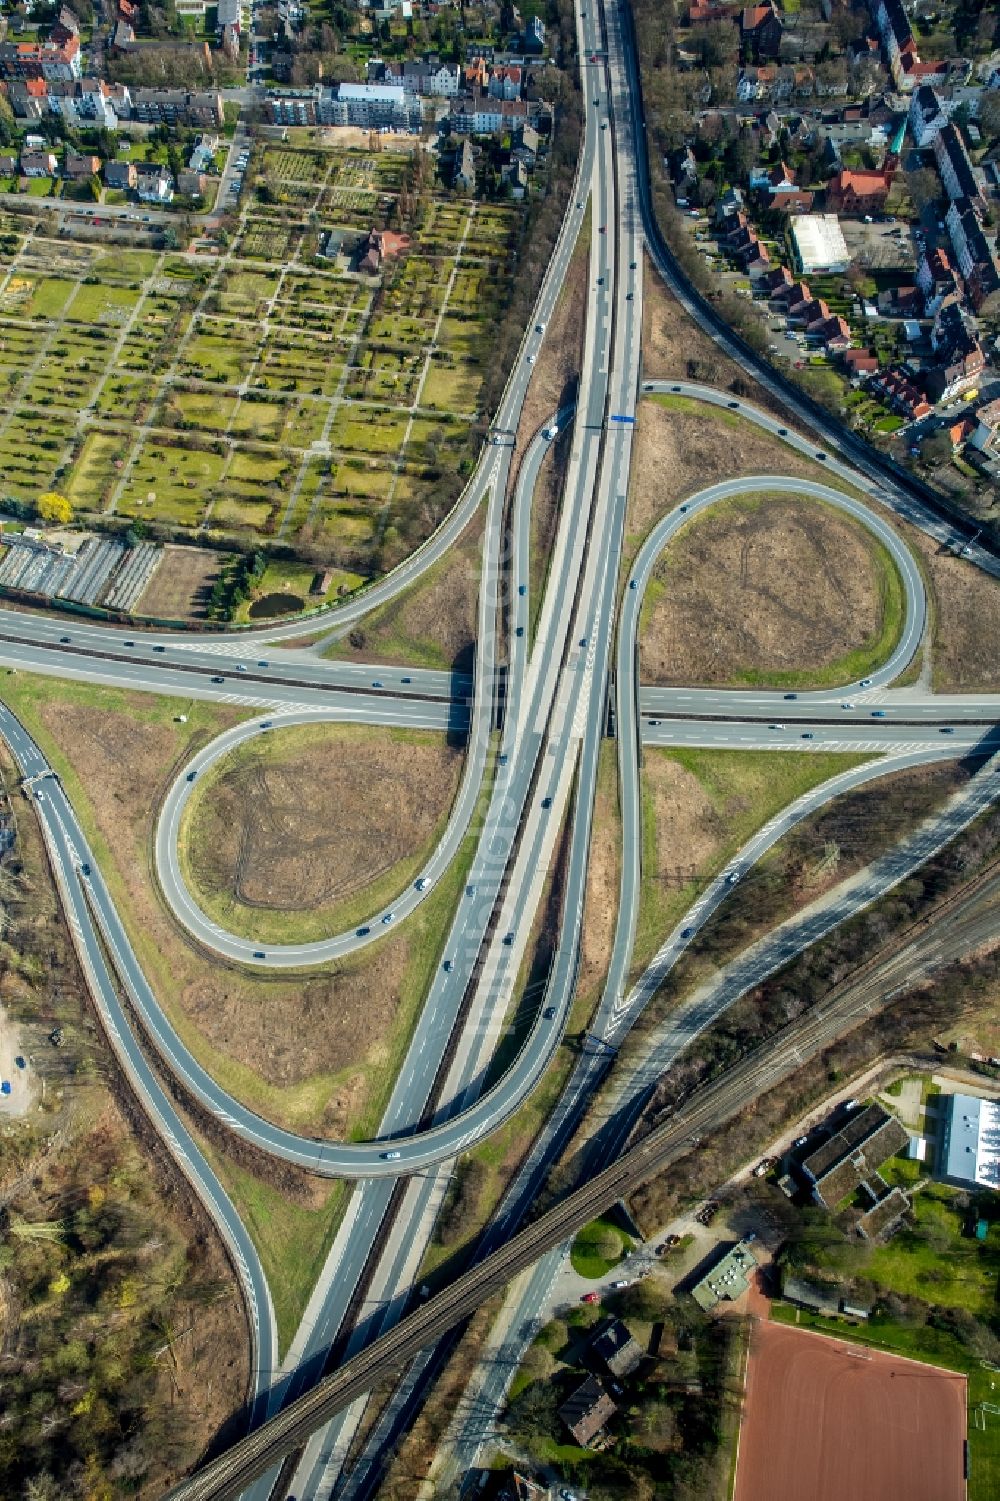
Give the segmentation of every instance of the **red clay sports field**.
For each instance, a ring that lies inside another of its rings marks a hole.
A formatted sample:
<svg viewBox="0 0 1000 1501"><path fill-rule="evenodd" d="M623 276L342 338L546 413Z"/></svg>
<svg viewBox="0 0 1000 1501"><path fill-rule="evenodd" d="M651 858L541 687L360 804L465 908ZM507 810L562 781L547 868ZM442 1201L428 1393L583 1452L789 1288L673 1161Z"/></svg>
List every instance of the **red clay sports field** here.
<svg viewBox="0 0 1000 1501"><path fill-rule="evenodd" d="M770 1321L754 1321L749 1355L745 1409L740 1434L734 1501L964 1501L966 1490L963 1468L967 1397L965 1376Z"/></svg>

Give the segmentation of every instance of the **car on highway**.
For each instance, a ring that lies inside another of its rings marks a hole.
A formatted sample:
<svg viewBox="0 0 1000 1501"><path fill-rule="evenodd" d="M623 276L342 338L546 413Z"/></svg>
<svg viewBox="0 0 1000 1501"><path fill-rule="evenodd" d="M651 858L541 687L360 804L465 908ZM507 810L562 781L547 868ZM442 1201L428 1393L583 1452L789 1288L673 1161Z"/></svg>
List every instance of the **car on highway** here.
<svg viewBox="0 0 1000 1501"><path fill-rule="evenodd" d="M390 911L383 915L381 921L383 925L389 925L394 919L394 913Z"/></svg>
<svg viewBox="0 0 1000 1501"><path fill-rule="evenodd" d="M453 966L453 961L450 959L444 959L442 966L444 973L451 973Z"/></svg>
<svg viewBox="0 0 1000 1501"><path fill-rule="evenodd" d="M871 717L881 718L885 718L886 714L884 710L876 710L872 712Z"/></svg>
<svg viewBox="0 0 1000 1501"><path fill-rule="evenodd" d="M382 1160L397 1160L401 1158L401 1153L398 1149L381 1153Z"/></svg>
<svg viewBox="0 0 1000 1501"><path fill-rule="evenodd" d="M637 580L633 578L629 583L629 588L634 591L637 587Z"/></svg>
<svg viewBox="0 0 1000 1501"><path fill-rule="evenodd" d="M816 459L821 461L825 461L828 457L826 453L822 451L816 451L815 455Z"/></svg>
<svg viewBox="0 0 1000 1501"><path fill-rule="evenodd" d="M123 646L127 648L134 648L135 642L131 640L127 640L123 642Z"/></svg>
<svg viewBox="0 0 1000 1501"><path fill-rule="evenodd" d="M519 638L524 636L524 627L519 625L516 629L515 634Z"/></svg>
<svg viewBox="0 0 1000 1501"><path fill-rule="evenodd" d="M25 1058L21 1055L17 1055L14 1059L15 1065L18 1069L23 1070L26 1068L26 1063Z"/></svg>
<svg viewBox="0 0 1000 1501"><path fill-rule="evenodd" d="M196 777L196 771L192 771L187 774L186 779L189 783L193 782Z"/></svg>
<svg viewBox="0 0 1000 1501"><path fill-rule="evenodd" d="M466 895L470 897L474 897L478 891L475 883L468 883L466 889Z"/></svg>
<svg viewBox="0 0 1000 1501"><path fill-rule="evenodd" d="M80 867L81 873L84 877L89 877L91 873L91 868L89 862L83 862Z"/></svg>
<svg viewBox="0 0 1000 1501"><path fill-rule="evenodd" d="M787 702L787 700L796 700L798 696L796 692L789 692L784 694L784 698Z"/></svg>
<svg viewBox="0 0 1000 1501"><path fill-rule="evenodd" d="M551 796L546 796L541 801L541 807L544 809L549 809L552 805L552 800Z"/></svg>
<svg viewBox="0 0 1000 1501"><path fill-rule="evenodd" d="M220 675L212 675L211 681L216 684L223 684L225 680L224 676Z"/></svg>
<svg viewBox="0 0 1000 1501"><path fill-rule="evenodd" d="M535 331L539 334L543 334L545 332L546 326L545 322L544 321L537 323Z"/></svg>
<svg viewBox="0 0 1000 1501"><path fill-rule="evenodd" d="M740 879L740 871L732 871L726 878L726 883L731 886L732 886L738 883Z"/></svg>
<svg viewBox="0 0 1000 1501"><path fill-rule="evenodd" d="M601 122L601 127L602 131L607 130L607 121L605 120Z"/></svg>
<svg viewBox="0 0 1000 1501"><path fill-rule="evenodd" d="M361 937L368 936L370 933L370 927L366 926L362 926L356 929L356 936Z"/></svg>
<svg viewBox="0 0 1000 1501"><path fill-rule="evenodd" d="M681 938L686 940L691 938L693 935L695 930L691 927L685 927L680 934Z"/></svg>
<svg viewBox="0 0 1000 1501"><path fill-rule="evenodd" d="M160 644L154 644L152 648L154 652L162 653L166 651L166 647Z"/></svg>
<svg viewBox="0 0 1000 1501"><path fill-rule="evenodd" d="M773 731L780 731L785 729L786 727L784 723L776 722L769 725L769 728Z"/></svg>
<svg viewBox="0 0 1000 1501"><path fill-rule="evenodd" d="M616 1279L611 1285L613 1289L618 1290L628 1288L631 1284L630 1279Z"/></svg>
<svg viewBox="0 0 1000 1501"><path fill-rule="evenodd" d="M600 1302L600 1294L595 1291L591 1291L582 1295L580 1301L586 1304L594 1304Z"/></svg>
<svg viewBox="0 0 1000 1501"><path fill-rule="evenodd" d="M529 353L527 356L527 363L532 366L536 361L536 357L534 353Z"/></svg>
<svg viewBox="0 0 1000 1501"><path fill-rule="evenodd" d="M522 597L526 595L526 585L522 584L518 586L518 595Z"/></svg>
<svg viewBox="0 0 1000 1501"><path fill-rule="evenodd" d="M68 636L61 636L59 639L61 644L70 644L72 638Z"/></svg>
<svg viewBox="0 0 1000 1501"><path fill-rule="evenodd" d="M384 686L382 680L373 680L371 685L373 688L380 689Z"/></svg>
<svg viewBox="0 0 1000 1501"><path fill-rule="evenodd" d="M267 957L264 951L254 951L253 956L254 960L263 960Z"/></svg>
<svg viewBox="0 0 1000 1501"><path fill-rule="evenodd" d="M415 888L419 891L424 891L429 889L433 884L433 878L425 876L417 879L415 883Z"/></svg>
<svg viewBox="0 0 1000 1501"><path fill-rule="evenodd" d="M543 1018L547 1020L551 1020L555 1018L556 1014L556 1009L553 1005L545 1008L543 1014Z"/></svg>
<svg viewBox="0 0 1000 1501"><path fill-rule="evenodd" d="M862 688L867 688L871 686L873 681L870 677L860 680L859 686Z"/></svg>
<svg viewBox="0 0 1000 1501"><path fill-rule="evenodd" d="M260 668L266 668L269 666L269 662L266 660L259 660L256 665Z"/></svg>
<svg viewBox="0 0 1000 1501"><path fill-rule="evenodd" d="M630 302L634 300L634 293L630 290L626 295L626 300Z"/></svg>
<svg viewBox="0 0 1000 1501"><path fill-rule="evenodd" d="M412 678L408 676L403 676L401 679L401 684L408 685L412 683Z"/></svg>
<svg viewBox="0 0 1000 1501"><path fill-rule="evenodd" d="M854 703L849 701L843 701L841 705L842 710L853 710L855 707Z"/></svg>
<svg viewBox="0 0 1000 1501"><path fill-rule="evenodd" d="M599 225L599 233L606 234L606 225Z"/></svg>
<svg viewBox="0 0 1000 1501"><path fill-rule="evenodd" d="M629 264L629 270L633 270L637 269L637 262L632 260Z"/></svg>
<svg viewBox="0 0 1000 1501"><path fill-rule="evenodd" d="M788 430L783 427L779 427L777 430L778 435L784 437L788 435Z"/></svg>
<svg viewBox="0 0 1000 1501"><path fill-rule="evenodd" d="M809 740L814 739L815 737L814 733L810 731L802 732L801 738Z"/></svg>
<svg viewBox="0 0 1000 1501"><path fill-rule="evenodd" d="M939 733L944 734L954 734L955 732L954 726L941 726L939 732Z"/></svg>
<svg viewBox="0 0 1000 1501"><path fill-rule="evenodd" d="M239 663L236 667L237 672L245 673L248 670L245 664Z"/></svg>

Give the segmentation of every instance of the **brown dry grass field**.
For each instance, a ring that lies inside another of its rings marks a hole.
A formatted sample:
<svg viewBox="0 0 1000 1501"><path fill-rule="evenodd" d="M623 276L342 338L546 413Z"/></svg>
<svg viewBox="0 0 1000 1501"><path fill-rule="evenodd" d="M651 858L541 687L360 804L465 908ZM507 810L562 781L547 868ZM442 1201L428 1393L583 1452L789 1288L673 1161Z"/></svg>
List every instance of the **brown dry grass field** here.
<svg viewBox="0 0 1000 1501"><path fill-rule="evenodd" d="M621 828L618 792L617 749L615 742L606 741L601 748L586 887L577 997L586 999L587 1014L573 1017L577 1025L585 1027L599 986L606 974L613 946L620 891L620 856Z"/></svg>
<svg viewBox="0 0 1000 1501"><path fill-rule="evenodd" d="M828 507L778 494L757 498L723 502L685 528L656 563L643 614L640 660L641 681L668 685L718 684L810 669L820 674L878 633L882 614L878 574L869 537L858 523Z"/></svg>
<svg viewBox="0 0 1000 1501"><path fill-rule="evenodd" d="M395 599L375 610L342 638L332 643L322 654L327 657L470 671L477 627L478 601L485 512L482 506L448 553L430 568L424 576Z"/></svg>
<svg viewBox="0 0 1000 1501"><path fill-rule="evenodd" d="M556 307L548 324L522 409L516 436L513 472L534 432L557 411L575 389L581 368L587 300L587 282L589 259L590 224L589 209L569 263Z"/></svg>
<svg viewBox="0 0 1000 1501"><path fill-rule="evenodd" d="M742 390L750 400L780 416L788 416L782 405L754 381L753 377L720 350L689 316L668 290L646 255L644 270L643 295L642 372L645 380L687 379L724 389Z"/></svg>
<svg viewBox="0 0 1000 1501"><path fill-rule="evenodd" d="M240 717L234 709L90 688L22 674L6 690L9 701L57 766L87 831L150 983L180 1036L218 1081L267 1117L290 1128L341 1137L353 1129L371 1130L372 1105L398 1064L398 1053L424 981L421 966L434 945L434 892L413 920L354 960L310 972L309 977L263 978L217 961L186 938L166 912L153 881L149 859L156 810L163 793L193 747ZM189 714L188 726L174 725L173 716L182 709Z"/></svg>
<svg viewBox="0 0 1000 1501"><path fill-rule="evenodd" d="M221 761L195 791L182 832L182 844L196 897L216 921L264 943L311 941L357 923L414 880L446 821L461 775L464 753L440 733L326 724L292 726L246 742Z"/></svg>
<svg viewBox="0 0 1000 1501"><path fill-rule="evenodd" d="M164 547L162 559L148 586L134 608L136 613L169 620L204 619L206 601L228 555L205 549L168 544Z"/></svg>
<svg viewBox="0 0 1000 1501"><path fill-rule="evenodd" d="M815 462L807 460L739 415L685 398L667 396L644 399L640 404L633 456L626 534L626 550L635 546L667 511L691 494L719 482L748 475L774 474L818 480L836 488L843 488Z"/></svg>
<svg viewBox="0 0 1000 1501"><path fill-rule="evenodd" d="M931 596L932 620L932 685L937 692L1000 691L1000 584L904 522L896 525L905 542L919 555Z"/></svg>

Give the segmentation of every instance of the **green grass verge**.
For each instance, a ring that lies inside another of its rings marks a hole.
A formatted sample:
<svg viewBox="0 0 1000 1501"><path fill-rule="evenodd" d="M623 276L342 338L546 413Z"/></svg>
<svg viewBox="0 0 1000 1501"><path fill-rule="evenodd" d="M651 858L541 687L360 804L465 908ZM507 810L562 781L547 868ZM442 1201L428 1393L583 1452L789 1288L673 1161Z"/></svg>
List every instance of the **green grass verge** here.
<svg viewBox="0 0 1000 1501"><path fill-rule="evenodd" d="M735 662L727 679L711 686L762 687L805 690L836 687L858 681L884 665L901 637L905 618L906 598L902 578L887 548L862 525L826 503L809 498L805 503L825 510L854 525L864 540L874 571L879 604L879 625L871 635L843 657L822 667L777 671L741 670ZM761 491L728 498L697 515L689 525L691 529L705 525L727 513L749 514L777 497L772 493ZM654 603L670 585L668 580L657 580L659 592L646 591L640 622L640 641ZM669 568L672 553L683 546L688 527L660 555Z"/></svg>
<svg viewBox="0 0 1000 1501"><path fill-rule="evenodd" d="M278 1190L202 1141L202 1148L234 1202L260 1256L271 1292L278 1332L279 1355L285 1355L317 1281L343 1215L352 1188L347 1182L333 1182L320 1209L308 1209L291 1201Z"/></svg>
<svg viewBox="0 0 1000 1501"><path fill-rule="evenodd" d="M599 1217L579 1231L572 1244L570 1255L571 1265L578 1275L593 1280L603 1277L618 1264L632 1247L633 1241L611 1221L603 1217Z"/></svg>
<svg viewBox="0 0 1000 1501"><path fill-rule="evenodd" d="M643 879L633 956L633 973L640 973L670 930L708 882L761 826L803 793L843 771L871 760L872 756L829 753L725 751L680 748L665 749L645 747L643 753L647 766L653 757L673 760L696 778L724 822L726 837L690 880L676 888L648 878ZM647 873L658 870L659 833L653 799L644 782L642 797L643 868Z"/></svg>
<svg viewBox="0 0 1000 1501"><path fill-rule="evenodd" d="M442 810L428 841L393 865L368 886L324 907L294 910L244 905L230 891L209 887L197 874L206 842L214 837L211 819L205 820L206 804L221 779L231 774L265 768L315 744L352 746L363 753L365 744L390 742L401 748L441 738L436 731L326 724L279 727L271 733L248 740L218 760L198 782L182 816L178 845L181 873L193 897L212 920L230 932L268 944L310 943L355 927L404 892L410 886L441 839L451 814L451 802Z"/></svg>
<svg viewBox="0 0 1000 1501"><path fill-rule="evenodd" d="M983 1365L953 1333L929 1326L919 1327L901 1325L878 1316L865 1324L854 1325L841 1318L827 1318L777 1302L771 1305L771 1316L775 1321L808 1329L965 1374L968 1379L970 1470L968 1490L969 1501L993 1501L1000 1492L1000 1415L983 1413L986 1428L977 1427L973 1414L982 1402L996 1403L998 1376Z"/></svg>

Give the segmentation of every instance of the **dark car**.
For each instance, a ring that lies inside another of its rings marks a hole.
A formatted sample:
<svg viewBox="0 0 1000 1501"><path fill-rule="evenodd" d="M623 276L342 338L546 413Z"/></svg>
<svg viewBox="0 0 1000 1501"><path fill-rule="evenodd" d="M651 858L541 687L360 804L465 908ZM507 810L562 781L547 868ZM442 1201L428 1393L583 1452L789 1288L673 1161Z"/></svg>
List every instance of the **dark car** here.
<svg viewBox="0 0 1000 1501"><path fill-rule="evenodd" d="M793 700L797 699L797 693L793 692L789 692L784 695L785 700Z"/></svg>
<svg viewBox="0 0 1000 1501"><path fill-rule="evenodd" d="M211 680L214 683L219 684L223 684L225 680L224 676L220 675L214 675Z"/></svg>
<svg viewBox="0 0 1000 1501"><path fill-rule="evenodd" d="M135 646L135 642L132 640L125 640L123 646L127 648L132 648Z"/></svg>
<svg viewBox="0 0 1000 1501"><path fill-rule="evenodd" d="M71 640L69 636L64 635L59 638L61 644L70 644Z"/></svg>
<svg viewBox="0 0 1000 1501"><path fill-rule="evenodd" d="M408 685L412 683L412 678L408 676L401 677L401 683L404 685Z"/></svg>
<svg viewBox="0 0 1000 1501"><path fill-rule="evenodd" d="M196 776L196 771L192 771L187 774L186 780L190 783L194 781Z"/></svg>
<svg viewBox="0 0 1000 1501"><path fill-rule="evenodd" d="M549 796L542 798L541 805L543 809L549 809L552 805L552 798Z"/></svg>
<svg viewBox="0 0 1000 1501"><path fill-rule="evenodd" d="M262 951L254 951L253 956L254 960L262 960L266 958L266 954Z"/></svg>
<svg viewBox="0 0 1000 1501"><path fill-rule="evenodd" d="M513 931L509 931L504 937L503 942L506 946L510 946L514 944L515 934Z"/></svg>
<svg viewBox="0 0 1000 1501"><path fill-rule="evenodd" d="M368 936L370 933L370 928L367 926L361 926L356 931L356 936L361 937Z"/></svg>
<svg viewBox="0 0 1000 1501"><path fill-rule="evenodd" d="M522 584L518 586L518 592L519 596L524 596L526 593L526 585Z"/></svg>
<svg viewBox="0 0 1000 1501"><path fill-rule="evenodd" d="M551 1020L555 1018L556 1014L556 1009L553 1005L545 1008L543 1015L544 1019Z"/></svg>
<svg viewBox="0 0 1000 1501"><path fill-rule="evenodd" d="M380 689L384 686L381 680L374 680L371 686L374 688Z"/></svg>
<svg viewBox="0 0 1000 1501"><path fill-rule="evenodd" d="M91 873L91 868L89 863L85 862L81 864L81 872L84 877L89 877Z"/></svg>
<svg viewBox="0 0 1000 1501"><path fill-rule="evenodd" d="M269 666L269 662L266 660L261 660L257 662L257 666L261 668L266 668Z"/></svg>
<svg viewBox="0 0 1000 1501"><path fill-rule="evenodd" d="M155 652L162 653L166 650L165 646L161 645L154 645L152 649Z"/></svg>
<svg viewBox="0 0 1000 1501"><path fill-rule="evenodd" d="M524 636L524 626L518 626L515 631L515 635L519 638Z"/></svg>
<svg viewBox="0 0 1000 1501"><path fill-rule="evenodd" d="M444 959L442 967L445 973L450 973L453 967L451 959Z"/></svg>

